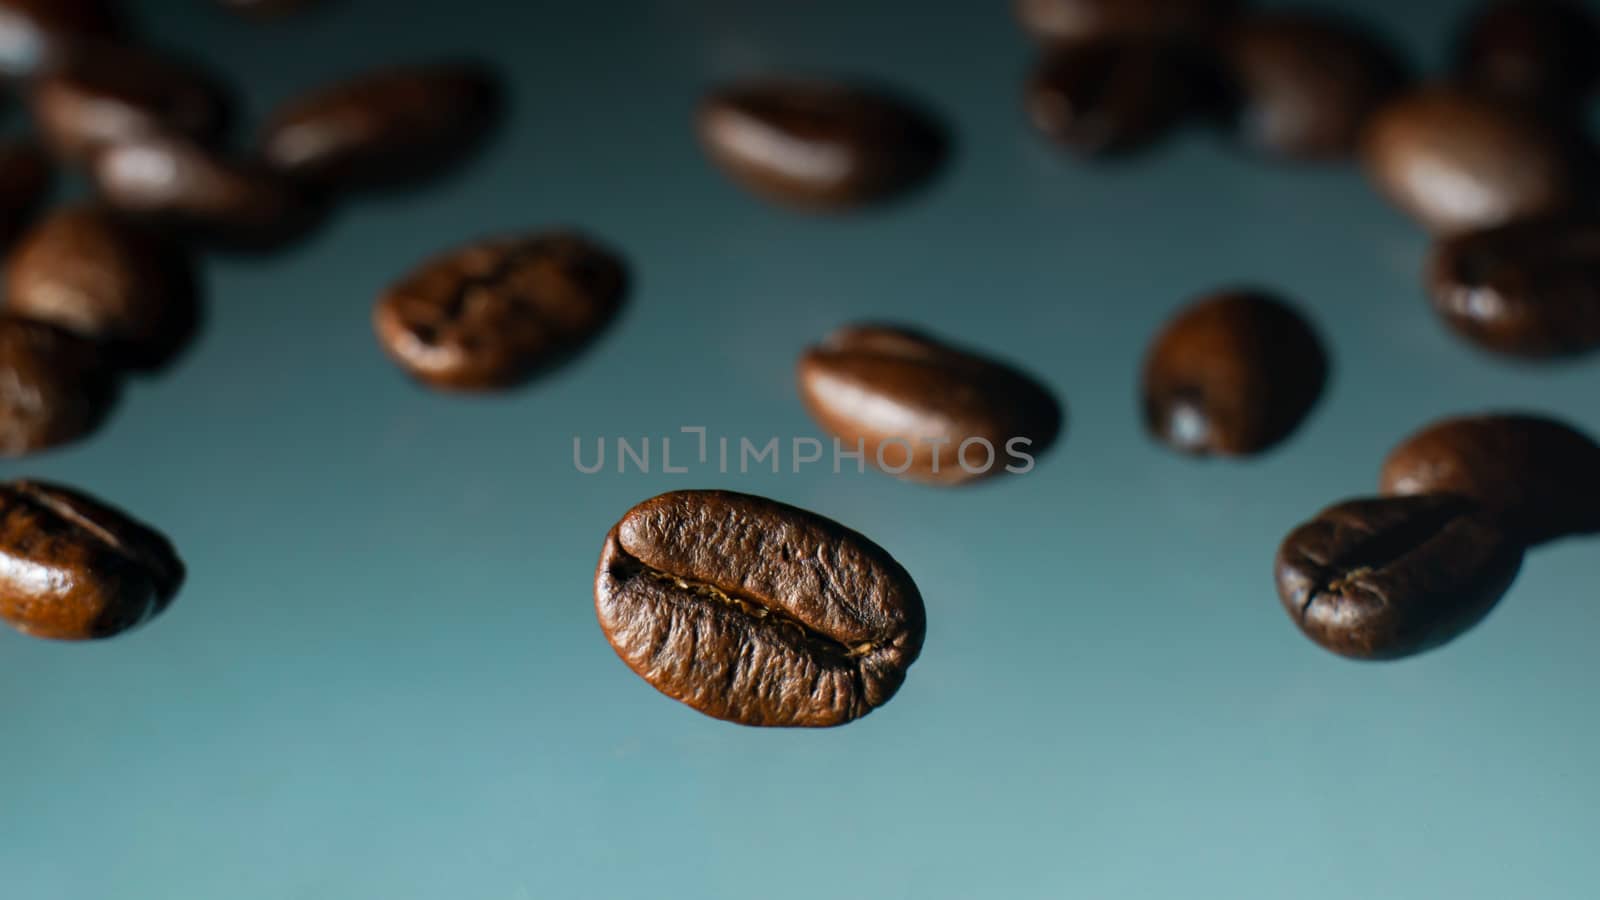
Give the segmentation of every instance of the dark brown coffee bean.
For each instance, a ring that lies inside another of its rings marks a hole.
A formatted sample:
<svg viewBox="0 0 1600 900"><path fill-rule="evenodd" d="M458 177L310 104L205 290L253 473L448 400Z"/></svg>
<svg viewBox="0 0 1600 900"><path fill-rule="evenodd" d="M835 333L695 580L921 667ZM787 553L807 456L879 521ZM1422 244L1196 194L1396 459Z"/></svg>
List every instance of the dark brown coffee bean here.
<svg viewBox="0 0 1600 900"><path fill-rule="evenodd" d="M908 480L951 485L1033 467L1033 455L1047 451L1060 433L1063 417L1060 405L1048 389L1034 379L998 361L951 346L921 332L887 325L853 325L840 329L803 354L796 369L802 401L813 418L851 453L862 446L869 463Z"/></svg>
<svg viewBox="0 0 1600 900"><path fill-rule="evenodd" d="M1508 532L1529 543L1540 543L1568 535L1600 532L1600 447L1588 436L1563 423L1537 415L1497 414L1444 419L1409 437L1392 451L1382 467L1380 488L1384 494L1407 495L1447 492L1473 497Z"/></svg>
<svg viewBox="0 0 1600 900"><path fill-rule="evenodd" d="M23 78L31 76L58 59L80 41L113 37L121 30L119 18L109 0L0 0L0 76Z"/></svg>
<svg viewBox="0 0 1600 900"><path fill-rule="evenodd" d="M228 100L220 85L199 69L175 59L129 48L96 45L86 51L74 53L36 79L28 95L35 124L54 153L68 161L87 163L97 151L114 142L171 132L206 144L217 140L227 120Z"/></svg>
<svg viewBox="0 0 1600 900"><path fill-rule="evenodd" d="M1246 456L1262 452L1288 437L1308 414L1320 396L1328 372L1328 360L1319 338L1306 320L1285 302L1264 293L1234 290L1202 298L1179 312L1155 339L1144 362L1142 395L1145 424L1153 436L1181 452L1198 455Z"/></svg>
<svg viewBox="0 0 1600 900"><path fill-rule="evenodd" d="M1369 176L1393 202L1435 232L1453 233L1486 228L1558 212L1577 199L1584 187L1574 140L1566 132L1527 110L1452 88L1434 87L1408 94L1385 105L1373 117L1362 142Z"/></svg>
<svg viewBox="0 0 1600 900"><path fill-rule="evenodd" d="M615 252L582 235L565 231L483 240L430 261L383 294L376 307L374 321L380 344L397 363L418 380L435 387L456 390L488 390L514 386L564 360L600 332L619 309L626 291L627 269Z"/></svg>
<svg viewBox="0 0 1600 900"><path fill-rule="evenodd" d="M460 62L380 70L290 101L274 115L261 140L261 158L290 175L334 187L387 186L433 175L475 148L498 117L500 90L494 74L480 66Z"/></svg>
<svg viewBox="0 0 1600 900"><path fill-rule="evenodd" d="M1037 129L1060 144L1086 156L1108 156L1142 149L1170 132L1200 102L1201 69L1190 54L1169 43L1151 41L1098 40L1058 46L1044 58L1027 85L1026 106L1029 118Z"/></svg>
<svg viewBox="0 0 1600 900"><path fill-rule="evenodd" d="M1527 358L1570 356L1600 350L1600 225L1553 219L1508 225L1443 241L1435 247L1428 268L1428 287L1435 309L1455 331L1489 350Z"/></svg>
<svg viewBox="0 0 1600 900"><path fill-rule="evenodd" d="M1240 4L1237 0L1016 0L1015 11L1022 24L1039 39L1049 41L1075 41L1108 37L1163 38L1204 36L1227 22Z"/></svg>
<svg viewBox="0 0 1600 900"><path fill-rule="evenodd" d="M1521 566L1522 546L1502 533L1467 499L1454 495L1435 494L1415 497L1357 499L1330 507L1289 534L1278 551L1275 570L1279 598L1303 633L1329 651L1355 659L1388 660L1414 655L1447 643L1481 621L1509 588Z"/></svg>
<svg viewBox="0 0 1600 900"><path fill-rule="evenodd" d="M169 541L153 529L122 512L68 488L40 482L18 481L0 484L0 617L19 631L36 637L60 640L84 640L111 637L144 622L167 607L183 582L186 570Z"/></svg>
<svg viewBox="0 0 1600 900"><path fill-rule="evenodd" d="M1263 13L1244 17L1225 35L1224 55L1235 93L1237 129L1244 145L1264 154L1300 159L1344 158L1355 153L1362 127L1375 109L1404 84L1407 69L1398 55L1380 36L1342 18L1300 13Z"/></svg>
<svg viewBox="0 0 1600 900"><path fill-rule="evenodd" d="M78 440L98 425L110 407L116 386L93 343L46 324L9 317L0 317L0 456L19 456Z"/></svg>
<svg viewBox="0 0 1600 900"><path fill-rule="evenodd" d="M52 187L54 173L48 160L39 148L30 142L12 139L0 141L0 246L8 245L21 231Z"/></svg>
<svg viewBox="0 0 1600 900"><path fill-rule="evenodd" d="M160 367L180 348L197 323L196 279L191 262L181 247L94 206L65 207L48 217L25 236L11 256L6 273L6 295L0 307L12 315L50 323L101 343L118 363L136 368Z"/></svg>
<svg viewBox="0 0 1600 900"><path fill-rule="evenodd" d="M1562 0L1497 0L1483 7L1468 23L1459 41L1456 64L1460 79L1472 89L1515 102L1532 103L1555 112L1574 109L1590 95L1600 81L1600 25L1592 12L1579 4Z"/></svg>
<svg viewBox="0 0 1600 900"><path fill-rule="evenodd" d="M661 495L632 508L608 533L596 573L596 609L605 636L629 668L661 692L715 718L756 726L836 726L863 716L892 698L921 649L925 626L923 601L911 577L888 553L862 535L815 514L759 497L718 491L686 491Z"/></svg>
<svg viewBox="0 0 1600 900"><path fill-rule="evenodd" d="M170 136L152 136L113 144L94 156L90 173L103 201L120 211L199 237L250 250L274 247L305 234L320 209L293 181L265 166L224 157L192 141Z"/></svg>
<svg viewBox="0 0 1600 900"><path fill-rule="evenodd" d="M731 178L749 190L777 202L805 208L838 209L864 205L893 197L925 182L941 164L947 152L945 135L926 113L903 100L875 90L827 82L768 79L748 81L715 91L702 103L698 120L699 136L709 155Z"/></svg>

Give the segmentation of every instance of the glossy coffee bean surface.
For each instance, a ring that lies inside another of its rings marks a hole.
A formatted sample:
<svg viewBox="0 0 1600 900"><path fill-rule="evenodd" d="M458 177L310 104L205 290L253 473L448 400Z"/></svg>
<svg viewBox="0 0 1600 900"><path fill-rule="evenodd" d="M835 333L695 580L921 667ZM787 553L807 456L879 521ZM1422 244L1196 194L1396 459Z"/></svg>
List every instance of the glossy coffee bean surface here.
<svg viewBox="0 0 1600 900"><path fill-rule="evenodd" d="M868 463L909 480L950 485L1032 468L1033 457L1050 449L1062 428L1063 414L1059 402L1042 383L1002 362L947 343L919 331L891 325L865 324L843 327L803 354L796 371L801 397L810 415L848 451L863 447Z"/></svg>
<svg viewBox="0 0 1600 900"><path fill-rule="evenodd" d="M155 530L123 512L69 488L41 482L15 481L0 484L0 618L27 635L58 640L84 640L110 637L134 627L167 607L184 580L185 570L170 542Z"/></svg>
<svg viewBox="0 0 1600 900"><path fill-rule="evenodd" d="M837 726L862 717L894 696L921 649L926 619L920 593L908 573L881 547L849 528L815 514L760 497L719 491L683 491L658 496L631 509L608 533L596 573L595 596L598 619L609 642L628 667L662 693L713 717L751 726Z"/></svg>
<svg viewBox="0 0 1600 900"><path fill-rule="evenodd" d="M1353 154L1367 119L1382 102L1400 89L1406 79L1406 66L1398 54L1380 35L1343 18L1303 13L1259 13L1243 17L1227 32L1223 43L1226 69L1233 88L1237 130L1242 143L1258 153L1297 159L1341 158Z"/></svg>
<svg viewBox="0 0 1600 900"><path fill-rule="evenodd" d="M6 291L0 309L19 317L47 322L102 344L109 359L133 368L158 367L179 350L194 328L197 314L196 279L191 260L181 247L102 208L90 205L61 208L41 221L18 244L8 262L5 278Z"/></svg>
<svg viewBox="0 0 1600 900"><path fill-rule="evenodd" d="M1015 0L1016 15L1026 29L1039 39L1052 42L1087 40L1108 37L1149 39L1198 38L1213 32L1229 20L1241 4L1236 0Z"/></svg>
<svg viewBox="0 0 1600 900"><path fill-rule="evenodd" d="M1456 53L1457 78L1476 91L1518 102L1536 104L1557 114L1578 109L1600 83L1600 24L1594 12L1579 2L1564 0L1495 0L1482 7L1467 23L1460 37Z"/></svg>
<svg viewBox="0 0 1600 900"><path fill-rule="evenodd" d="M1441 241L1434 249L1427 271L1427 287L1436 312L1458 333L1484 348L1503 354L1532 359L1573 356L1600 350L1600 224L1559 219L1517 223Z"/></svg>
<svg viewBox="0 0 1600 900"><path fill-rule="evenodd" d="M475 147L496 119L500 102L500 87L493 73L480 65L464 63L443 63L392 68L368 73L291 100L273 115L261 139L261 158L292 176L336 188L386 186L425 178L440 171Z"/></svg>
<svg viewBox="0 0 1600 900"><path fill-rule="evenodd" d="M1105 39L1062 45L1051 50L1041 61L1029 81L1025 100L1028 117L1036 129L1059 144L1084 156L1110 156L1143 149L1167 134L1203 103L1203 70L1193 55L1169 43Z"/></svg>
<svg viewBox="0 0 1600 900"><path fill-rule="evenodd" d="M375 307L374 322L379 341L391 358L417 380L437 388L456 390L490 390L514 386L564 360L596 336L610 321L623 303L628 281L626 265L613 250L586 236L570 232L548 232L483 240L430 260L387 291Z"/></svg>
<svg viewBox="0 0 1600 900"><path fill-rule="evenodd" d="M1580 164L1580 151L1567 131L1523 106L1498 101L1455 88L1435 86L1404 95L1388 103L1374 115L1363 137L1363 154L1369 177L1394 203L1431 230L1446 234L1487 228L1556 213L1580 201L1588 182Z"/></svg>
<svg viewBox="0 0 1600 900"><path fill-rule="evenodd" d="M1310 324L1292 307L1276 297L1256 291L1230 291L1205 297L1180 310L1154 339L1144 362L1142 396L1145 425L1154 438L1181 452L1196 455L1246 456L1263 452L1288 437L1307 416L1322 392L1329 365L1325 350Z"/></svg>
<svg viewBox="0 0 1600 900"><path fill-rule="evenodd" d="M949 148L941 127L926 112L900 98L877 89L825 80L751 79L715 90L700 104L698 134L708 155L731 179L756 194L785 205L810 209L844 209L872 204L896 197L926 182L943 162Z"/></svg>
<svg viewBox="0 0 1600 900"><path fill-rule="evenodd" d="M1527 542L1538 543L1570 535L1600 532L1600 447L1590 436L1563 422L1535 414L1503 413L1449 418L1426 427L1395 447L1383 464L1379 486L1384 494L1405 495L1450 492L1474 498L1506 531Z"/></svg>
<svg viewBox="0 0 1600 900"><path fill-rule="evenodd" d="M1505 535L1467 499L1446 493L1421 496L1354 499L1331 507L1289 533L1279 549L1275 569L1278 593L1285 610L1307 637L1331 652L1356 659L1389 660L1414 655L1447 643L1481 621L1506 592L1521 566L1522 545Z"/></svg>
<svg viewBox="0 0 1600 900"><path fill-rule="evenodd" d="M112 402L115 385L96 344L50 325L8 316L0 316L0 457L19 456L80 440L102 421Z"/></svg>

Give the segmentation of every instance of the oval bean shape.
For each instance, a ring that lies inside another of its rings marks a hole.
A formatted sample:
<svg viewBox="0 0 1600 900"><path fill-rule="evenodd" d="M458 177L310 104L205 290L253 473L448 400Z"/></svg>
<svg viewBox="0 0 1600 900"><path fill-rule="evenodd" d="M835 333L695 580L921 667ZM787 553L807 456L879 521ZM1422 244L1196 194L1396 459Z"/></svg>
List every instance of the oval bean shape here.
<svg viewBox="0 0 1600 900"><path fill-rule="evenodd" d="M1573 111L1589 98L1600 79L1600 21L1580 3L1566 0L1493 0L1470 19L1459 39L1455 57L1458 79L1476 91L1518 102L1539 104L1555 114Z"/></svg>
<svg viewBox="0 0 1600 900"><path fill-rule="evenodd" d="M1538 543L1569 535L1600 532L1600 447L1593 439L1565 423L1534 414L1500 413L1444 419L1423 429L1396 446L1383 463L1379 487L1384 494L1403 495L1452 492L1475 498L1499 523L1502 529L1527 542Z"/></svg>
<svg viewBox="0 0 1600 900"><path fill-rule="evenodd" d="M621 307L627 288L627 268L616 252L579 233L556 231L483 240L431 260L388 290L375 306L374 325L381 344L390 357L417 380L437 388L456 390L491 390L514 386L566 359L601 332Z"/></svg>
<svg viewBox="0 0 1600 900"><path fill-rule="evenodd" d="M1026 29L1039 39L1054 42L1071 42L1111 36L1145 39L1195 38L1203 36L1226 23L1240 5L1237 0L1016 0L1014 11Z"/></svg>
<svg viewBox="0 0 1600 900"><path fill-rule="evenodd" d="M1428 266L1427 281L1434 308L1454 330L1480 346L1499 353L1528 358L1573 356L1600 349L1600 224L1551 220L1518 223L1463 235L1437 243Z"/></svg>
<svg viewBox="0 0 1600 900"><path fill-rule="evenodd" d="M229 100L221 87L210 75L176 59L126 48L95 47L92 51L71 54L34 81L28 95L32 117L46 144L63 160L80 163L89 161L97 151L117 141L170 132L208 144L218 140L229 115Z"/></svg>
<svg viewBox="0 0 1600 900"><path fill-rule="evenodd" d="M460 61L390 68L365 74L294 99L273 114L260 142L262 159L292 176L336 188L385 186L422 179L440 172L475 148L499 117L502 90L494 73L480 65Z"/></svg>
<svg viewBox="0 0 1600 900"><path fill-rule="evenodd" d="M596 610L605 636L628 667L662 693L713 717L752 726L835 726L857 719L887 702L896 693L922 646L925 624L923 601L911 577L888 553L863 536L822 516L760 497L720 491L685 491L661 495L632 508L607 535L596 574Z"/></svg>
<svg viewBox="0 0 1600 900"><path fill-rule="evenodd" d="M1235 291L1207 296L1180 311L1155 338L1144 362L1142 396L1144 419L1149 433L1175 450L1194 455L1246 456L1262 452L1288 437L1311 411L1323 390L1329 363L1319 338L1302 315L1277 298L1259 292Z"/></svg>
<svg viewBox="0 0 1600 900"><path fill-rule="evenodd" d="M0 315L0 457L19 456L78 440L96 427L110 409L116 386L93 343L47 324Z"/></svg>
<svg viewBox="0 0 1600 900"><path fill-rule="evenodd" d="M927 483L953 485L1016 470L1032 469L1032 456L1047 451L1062 430L1063 409L1049 389L1027 375L1000 362L949 345L921 332L889 325L863 324L843 327L803 354L796 369L801 398L811 416L849 451L862 444L869 463L898 476Z"/></svg>
<svg viewBox="0 0 1600 900"><path fill-rule="evenodd" d="M1363 154L1369 177L1396 205L1435 232L1456 233L1557 213L1576 200L1585 188L1574 141L1567 133L1524 108L1447 87L1430 87L1408 94L1389 102L1375 114L1363 137Z"/></svg>
<svg viewBox="0 0 1600 900"><path fill-rule="evenodd" d="M197 316L196 276L187 253L178 245L92 205L62 208L41 221L20 241L9 261L5 275L6 293L0 308L13 315L50 323L100 343L118 363L134 368L159 367L178 351L195 328Z"/></svg>
<svg viewBox="0 0 1600 900"><path fill-rule="evenodd" d="M61 640L83 640L109 637L138 625L167 607L185 577L184 567L169 541L150 527L113 508L69 488L40 482L18 481L0 484L0 616L19 631L36 637Z"/></svg>
<svg viewBox="0 0 1600 900"><path fill-rule="evenodd" d="M1455 495L1438 494L1414 497L1357 499L1332 506L1290 533L1281 546L1276 559L1276 587L1285 610L1308 638L1334 653L1357 659L1384 660L1406 657L1442 645L1477 624L1501 598L1519 571L1523 554L1521 545L1498 530L1469 500Z"/></svg>
<svg viewBox="0 0 1600 900"><path fill-rule="evenodd" d="M1061 145L1086 156L1108 156L1140 150L1171 132L1186 116L1201 109L1204 99L1200 85L1203 73L1191 55L1167 44L1136 41L1099 40L1059 46L1045 56L1027 85L1026 104L1029 118L1039 131Z"/></svg>
<svg viewBox="0 0 1600 900"><path fill-rule="evenodd" d="M939 168L947 153L947 137L927 113L900 98L875 89L825 81L772 78L745 81L716 90L701 103L698 119L699 137L709 156L733 181L770 200L796 207L818 209L845 209L887 200L922 184Z"/></svg>

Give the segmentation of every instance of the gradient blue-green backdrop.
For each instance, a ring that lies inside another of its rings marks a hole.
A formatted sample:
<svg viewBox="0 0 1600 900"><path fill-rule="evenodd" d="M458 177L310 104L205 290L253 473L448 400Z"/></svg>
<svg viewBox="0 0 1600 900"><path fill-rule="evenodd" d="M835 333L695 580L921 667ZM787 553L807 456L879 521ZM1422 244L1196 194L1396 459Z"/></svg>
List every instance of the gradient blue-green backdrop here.
<svg viewBox="0 0 1600 900"><path fill-rule="evenodd" d="M228 67L256 115L290 93L374 65L470 51L500 61L515 85L510 129L472 169L424 191L347 206L314 241L278 259L209 261L210 327L174 372L134 384L111 424L91 442L2 470L65 480L125 506L170 532L192 570L179 602L147 628L102 645L57 645L0 632L0 896L22 900L696 898L1426 898L1593 898L1600 819L1600 716L1594 705L1597 545L1572 542L1536 552L1498 612L1441 652L1394 665L1355 665L1320 652L1296 633L1274 597L1270 559L1282 532L1329 501L1371 490L1387 447L1436 415L1508 405L1550 411L1600 431L1600 364L1531 368L1491 360L1450 338L1426 310L1417 273L1427 240L1346 167L1294 168L1244 159L1211 134L1190 134L1140 162L1098 168L1060 156L1026 129L1018 91L1033 52L1002 2L343 2L325 13L265 26L238 21L200 1L138 3L151 34ZM764 493L846 521L890 548L922 585L930 619L926 650L893 703L848 728L819 732L742 730L662 698L613 656L591 612L592 570L603 533L630 504L663 490L706 485ZM571 437L662 436L688 424L752 439L812 435L792 388L790 362L809 339L858 317L904 319L1004 354L1044 376L1071 404L1069 436L1032 474L973 490L940 492L869 475L578 474ZM593 230L627 251L638 285L620 325L575 365L523 391L486 400L436 395L411 386L378 353L367 318L375 293L421 257L480 234L566 223ZM859 218L805 218L762 205L728 186L701 158L688 123L699 92L726 75L786 68L850 72L906 85L948 113L962 145L948 176L915 202ZM1175 305L1199 291L1256 282L1298 297L1331 341L1338 372L1317 414L1280 452L1247 464L1191 462L1151 446L1136 420L1135 375L1146 339ZM1433 66L1462 3L1350 2Z"/></svg>

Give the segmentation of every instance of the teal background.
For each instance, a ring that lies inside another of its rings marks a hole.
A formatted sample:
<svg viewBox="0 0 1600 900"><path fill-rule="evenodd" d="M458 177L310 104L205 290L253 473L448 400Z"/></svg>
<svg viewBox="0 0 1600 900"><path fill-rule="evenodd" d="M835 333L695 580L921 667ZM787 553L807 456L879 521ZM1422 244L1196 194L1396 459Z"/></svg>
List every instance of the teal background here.
<svg viewBox="0 0 1600 900"><path fill-rule="evenodd" d="M1448 336L1425 306L1418 276L1427 238L1378 199L1353 167L1294 167L1248 159L1202 131L1128 164L1088 165L1054 152L1023 124L1018 91L1034 52L1002 3L858 2L401 3L361 0L274 25L240 22L200 1L139 3L149 33L229 68L256 116L290 93L372 65L471 51L503 63L515 89L510 127L472 168L421 191L347 204L314 240L281 257L208 259L209 327L173 372L133 383L110 425L86 444L2 468L77 484L161 526L180 547L192 574L176 605L145 629L99 645L59 645L0 632L0 896L19 900L695 898L1428 898L1593 898L1600 819L1600 718L1594 703L1597 545L1572 541L1535 552L1505 603L1479 628L1441 651L1392 665L1346 663L1305 642L1277 606L1270 561L1282 533L1327 503L1374 489L1381 456L1405 434L1440 415L1504 406L1550 411L1600 433L1597 363L1531 368L1490 359ZM894 701L855 725L828 731L754 731L707 719L659 695L618 661L594 622L591 573L606 529L632 504L660 491L717 486L769 495L844 521L886 546L918 579L929 609L927 648ZM798 474L581 474L573 467L571 438L662 436L689 424L759 440L814 435L792 388L791 360L833 325L863 317L906 320L1011 358L1051 382L1072 408L1066 440L1029 475L950 492L815 465ZM489 399L442 396L413 387L379 354L368 319L375 294L424 256L483 234L569 222L626 250L637 285L619 325L575 364L522 391ZM697 95L716 79L769 68L852 73L902 84L948 113L961 145L947 176L913 202L859 217L802 217L736 191L703 161L689 125ZM1193 462L1148 443L1135 414L1137 367L1147 340L1176 304L1236 282L1270 286L1300 300L1329 340L1337 371L1321 407L1286 447L1249 463ZM1435 67L1462 3L1349 2Z"/></svg>

